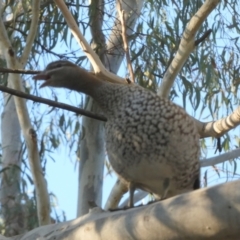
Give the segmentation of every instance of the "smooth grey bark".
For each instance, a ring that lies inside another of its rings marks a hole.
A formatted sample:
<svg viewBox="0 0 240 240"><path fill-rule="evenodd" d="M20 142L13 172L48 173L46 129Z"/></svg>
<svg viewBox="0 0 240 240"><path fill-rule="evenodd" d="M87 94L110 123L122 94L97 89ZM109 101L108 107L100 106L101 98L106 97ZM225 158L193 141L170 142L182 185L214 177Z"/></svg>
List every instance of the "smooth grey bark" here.
<svg viewBox="0 0 240 240"><path fill-rule="evenodd" d="M1 208L1 212L5 225L5 236L13 236L27 231L24 228L25 224L22 207L20 193L21 169L22 157L21 146L22 148L21 134L21 130L17 115L13 96L8 95L10 94L2 93L4 103L3 106L3 111L1 115L1 137L2 143L1 176L0 202ZM0 63L5 64L4 58L3 49L0 49ZM0 1L0 10L4 7L3 1ZM4 12L2 18L6 21L6 12Z"/></svg>
<svg viewBox="0 0 240 240"><path fill-rule="evenodd" d="M89 201L93 202L101 206L102 198L102 190L103 174L105 154L104 147L104 123L90 118L84 117L82 120L82 127L80 153L79 176L78 202L77 216L81 216L87 213L90 207ZM87 99L87 110L94 112L100 111L99 110L96 104L97 103L93 104L93 100L89 97Z"/></svg>
<svg viewBox="0 0 240 240"><path fill-rule="evenodd" d="M6 228L5 230L7 236L13 236L25 232L24 225L24 219L23 212L21 204L20 190L21 172L21 161L22 163L21 148L22 143L21 140L21 131L16 110L13 96L11 96L8 94L3 94L4 98L4 109L1 116L1 131L2 147L1 188L0 194L1 212L2 212Z"/></svg>
<svg viewBox="0 0 240 240"><path fill-rule="evenodd" d="M96 121L87 117L83 117L82 122L82 126L80 146L79 182L78 195L78 203L77 216L81 216L89 212L90 206L89 201L100 206L102 205L102 192L103 182L104 162L105 158L104 135L105 137L104 128L104 123L100 121ZM92 44L91 46L98 55L101 60L103 60L104 47L105 43L104 35L102 31L103 18L104 8L104 1L100 0L96 0L94 1L90 1L89 13L90 23L90 28L92 36ZM96 102L92 99L86 95L85 100L86 98L85 108L95 113L100 112Z"/></svg>
<svg viewBox="0 0 240 240"><path fill-rule="evenodd" d="M105 212L98 208L93 209L89 214L74 220L38 228L31 231L26 234L14 239L23 240L41 239L50 240L56 239L61 240L120 240L126 239L150 240L184 240L188 239L201 240L239 240L240 232L240 191L238 191L240 184L239 180L208 188L204 188L199 190L184 194L145 206L126 210L111 212Z"/></svg>

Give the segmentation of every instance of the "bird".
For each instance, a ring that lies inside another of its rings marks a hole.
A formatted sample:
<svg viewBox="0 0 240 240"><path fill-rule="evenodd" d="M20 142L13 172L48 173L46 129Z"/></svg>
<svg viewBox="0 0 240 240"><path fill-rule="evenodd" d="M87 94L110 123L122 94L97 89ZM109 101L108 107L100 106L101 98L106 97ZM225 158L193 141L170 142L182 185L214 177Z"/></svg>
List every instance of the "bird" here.
<svg viewBox="0 0 240 240"><path fill-rule="evenodd" d="M130 194L129 207L134 207L134 191L137 189L142 189L154 195L155 199L160 200L171 197L200 188L200 165L199 158L200 152L198 131L193 119L183 108L165 98L160 97L157 94L134 83L126 84L113 83L102 80L86 70L66 60L58 60L47 65L46 69L33 77L35 81L44 81L40 87L48 87L65 88L86 94L90 96L97 102L107 119L105 127L106 131L106 148L110 164L121 180L127 182Z"/></svg>

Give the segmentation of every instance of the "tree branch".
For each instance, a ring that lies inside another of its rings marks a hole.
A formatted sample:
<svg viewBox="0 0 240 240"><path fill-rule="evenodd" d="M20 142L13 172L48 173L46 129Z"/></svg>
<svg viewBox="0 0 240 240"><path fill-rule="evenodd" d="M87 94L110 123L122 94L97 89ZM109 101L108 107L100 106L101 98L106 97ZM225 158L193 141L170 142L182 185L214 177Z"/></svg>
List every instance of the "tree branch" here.
<svg viewBox="0 0 240 240"><path fill-rule="evenodd" d="M33 0L32 3L32 16L30 28L28 34L26 41L26 44L21 57L20 58L21 67L24 68L26 64L29 57L32 46L38 30L38 25L40 10L40 0Z"/></svg>
<svg viewBox="0 0 240 240"><path fill-rule="evenodd" d="M96 75L102 79L110 82L123 84L127 84L125 80L122 78L108 71L104 66L97 55L91 48L82 34L79 28L74 19L63 0L55 0L55 2L58 7L61 11L73 35L79 44L82 48L92 65L93 68Z"/></svg>
<svg viewBox="0 0 240 240"><path fill-rule="evenodd" d="M163 97L168 97L170 90L177 75L180 71L182 67L195 47L195 36L197 32L201 26L203 22L208 16L216 7L219 4L220 0L206 0L199 10L194 15L189 22L183 34L183 36L180 43L179 48L173 60L164 75L161 85L158 90L158 94Z"/></svg>
<svg viewBox="0 0 240 240"><path fill-rule="evenodd" d="M42 238L47 239L70 240L82 240L88 239L101 240L99 239L109 240L136 239L156 239L163 240L170 239L219 240L239 240L240 210L240 191L236 190L240 188L240 180L207 188L205 188L171 198L152 204L123 211L105 212L98 208L94 208L90 213L80 218L63 223L59 223L35 229L16 239L22 240ZM8 238L5 240L13 240L13 238Z"/></svg>
<svg viewBox="0 0 240 240"><path fill-rule="evenodd" d="M206 159L204 159L200 161L201 167L205 167L212 166L217 164L222 163L228 160L230 160L236 158L240 156L240 148L236 149L235 149L223 154L213 157Z"/></svg>
<svg viewBox="0 0 240 240"><path fill-rule="evenodd" d="M104 209L106 210L111 209L115 209L117 208L122 197L128 190L128 186L127 183L122 181L118 178L111 191L105 205Z"/></svg>
<svg viewBox="0 0 240 240"><path fill-rule="evenodd" d="M103 121L107 121L106 117L105 117L102 115L95 114L86 110L71 106L71 105L66 104L58 102L43 98L35 96L25 93L21 91L16 90L3 86L0 85L0 91L2 91L10 94L16 96L34 101L35 102L37 102L49 105L50 106L55 107L73 112L77 114L83 115L94 119Z"/></svg>
<svg viewBox="0 0 240 240"><path fill-rule="evenodd" d="M1 67L0 68L0 73L11 73L20 74L24 74L28 75L37 74L41 72L41 71L30 70L18 69L12 69Z"/></svg>
<svg viewBox="0 0 240 240"><path fill-rule="evenodd" d="M201 122L195 119L194 118L199 133L201 138L212 137L220 137L229 131L235 128L239 125L240 125L240 107L236 108L233 113L226 117L215 121L207 122Z"/></svg>
<svg viewBox="0 0 240 240"><path fill-rule="evenodd" d="M119 2L119 6L118 10L121 23L122 27L122 35L123 45L126 57L128 69L129 71L131 82L135 82L135 79L133 70L130 58L128 43L127 36L126 26L126 22L124 16L125 12L126 11L122 10L122 6L121 2Z"/></svg>
<svg viewBox="0 0 240 240"><path fill-rule="evenodd" d="M104 0L94 0L96 1L91 1L89 9L90 29L92 35L92 39L91 48L96 52L100 59L103 64L104 64L104 54L106 49L105 42L105 36L102 30L104 14Z"/></svg>

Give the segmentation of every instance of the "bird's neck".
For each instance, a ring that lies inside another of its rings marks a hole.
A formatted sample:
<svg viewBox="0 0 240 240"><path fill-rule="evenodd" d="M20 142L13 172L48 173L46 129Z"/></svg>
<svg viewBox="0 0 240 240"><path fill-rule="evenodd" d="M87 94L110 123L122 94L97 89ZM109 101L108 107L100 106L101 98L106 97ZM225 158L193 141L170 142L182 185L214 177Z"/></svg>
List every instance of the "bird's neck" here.
<svg viewBox="0 0 240 240"><path fill-rule="evenodd" d="M105 82L99 79L92 74L83 69L79 68L78 70L77 68L78 74L75 75L79 77L73 81L69 81L70 86L68 87L72 90L73 90L84 93L94 98L97 91L100 90L105 83Z"/></svg>

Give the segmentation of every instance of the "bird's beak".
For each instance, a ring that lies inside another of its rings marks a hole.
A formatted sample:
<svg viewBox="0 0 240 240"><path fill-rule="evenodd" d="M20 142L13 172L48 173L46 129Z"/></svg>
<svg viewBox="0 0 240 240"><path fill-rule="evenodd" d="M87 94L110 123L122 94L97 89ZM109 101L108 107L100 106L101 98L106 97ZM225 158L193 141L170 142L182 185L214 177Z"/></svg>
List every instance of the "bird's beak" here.
<svg viewBox="0 0 240 240"><path fill-rule="evenodd" d="M42 88L46 86L48 86L48 81L50 78L50 76L46 74L45 75L43 71L42 73L38 74L33 77L33 79L37 81L41 80L45 80L45 82L39 86L41 87L39 88Z"/></svg>

